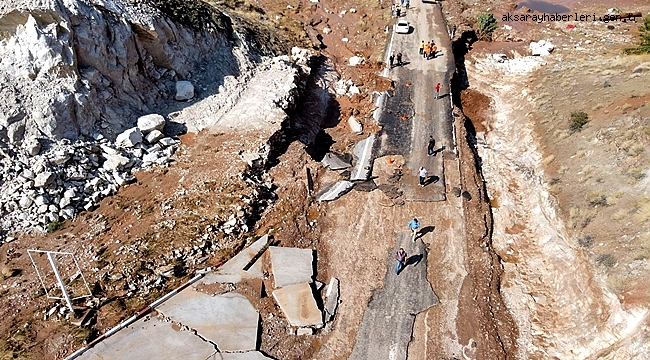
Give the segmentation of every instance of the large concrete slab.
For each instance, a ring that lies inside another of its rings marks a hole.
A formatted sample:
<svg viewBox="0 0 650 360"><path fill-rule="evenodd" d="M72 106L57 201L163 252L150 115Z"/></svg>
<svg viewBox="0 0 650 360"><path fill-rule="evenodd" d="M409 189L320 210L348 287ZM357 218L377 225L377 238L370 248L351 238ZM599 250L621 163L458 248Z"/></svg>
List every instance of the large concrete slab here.
<svg viewBox="0 0 650 360"><path fill-rule="evenodd" d="M301 283L308 283L312 282L313 272L313 251L310 249L306 249L283 247L277 247L271 246L269 250L275 286L277 288L283 287L289 285Z"/></svg>
<svg viewBox="0 0 650 360"><path fill-rule="evenodd" d="M173 320L193 329L202 337L217 344L220 351L245 351L256 350L259 314L247 298L237 293L228 293L223 295L213 296L187 288L168 300L156 309Z"/></svg>
<svg viewBox="0 0 650 360"><path fill-rule="evenodd" d="M112 336L99 343L81 355L78 359L83 360L114 360L137 359L174 360L181 359L205 359L212 358L216 352L214 345L204 341L191 332L175 330L170 322L161 322L156 317L149 319L142 319L119 331Z"/></svg>
<svg viewBox="0 0 650 360"><path fill-rule="evenodd" d="M327 185L320 191L316 195L317 201L321 202L328 201L332 201L336 199L350 191L354 185L351 181L340 181L335 183Z"/></svg>
<svg viewBox="0 0 650 360"><path fill-rule="evenodd" d="M373 360L380 359L403 360L407 359L407 349L412 337L415 315L440 302L427 279L427 251L423 242L419 239L415 242L411 241L410 234L406 232L397 233L396 247L391 250L387 257L386 274L384 281L384 287L374 292L366 310L357 337L357 341L349 360ZM407 252L407 265L398 276L394 273L395 265L394 254L399 247L403 247Z"/></svg>
<svg viewBox="0 0 650 360"><path fill-rule="evenodd" d="M361 141L354 147L353 152L356 158L356 162L351 174L350 180L368 180L371 170L372 161L373 159L372 154L375 138L374 134Z"/></svg>
<svg viewBox="0 0 650 360"><path fill-rule="evenodd" d="M309 326L322 327L323 323L322 314L313 296L311 287L309 283L302 283L287 286L273 291L273 296L292 326L304 327Z"/></svg>
<svg viewBox="0 0 650 360"><path fill-rule="evenodd" d="M262 278L262 261L258 260L246 271L242 270L249 262L264 246L268 241L268 235L264 235L247 248L236 255L220 267L206 275L198 283L208 284L217 283L237 283L247 279L256 278Z"/></svg>
<svg viewBox="0 0 650 360"><path fill-rule="evenodd" d="M237 353L219 353L215 360L269 360L273 360L272 359L257 351L249 351L251 352Z"/></svg>

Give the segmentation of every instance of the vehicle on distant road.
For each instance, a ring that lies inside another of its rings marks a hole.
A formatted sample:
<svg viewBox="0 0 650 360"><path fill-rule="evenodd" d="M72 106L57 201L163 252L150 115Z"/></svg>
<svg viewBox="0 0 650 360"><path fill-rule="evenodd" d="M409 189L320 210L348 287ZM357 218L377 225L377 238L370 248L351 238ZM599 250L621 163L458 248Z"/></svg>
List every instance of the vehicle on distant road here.
<svg viewBox="0 0 650 360"><path fill-rule="evenodd" d="M396 33L403 34L408 34L410 31L410 26L407 20L399 20L396 25L395 30L396 28Z"/></svg>

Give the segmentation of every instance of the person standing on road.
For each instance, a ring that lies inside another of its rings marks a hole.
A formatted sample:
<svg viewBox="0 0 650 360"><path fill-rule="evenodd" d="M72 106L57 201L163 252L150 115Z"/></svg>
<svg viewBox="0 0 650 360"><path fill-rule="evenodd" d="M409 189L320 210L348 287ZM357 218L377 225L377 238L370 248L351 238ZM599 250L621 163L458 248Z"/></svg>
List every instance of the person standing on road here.
<svg viewBox="0 0 650 360"><path fill-rule="evenodd" d="M418 219L416 218L415 218L408 222L408 230L409 228L412 232L412 241L415 241L418 231L420 227L420 223Z"/></svg>
<svg viewBox="0 0 650 360"><path fill-rule="evenodd" d="M393 67L395 57L394 52L390 54L389 61L390 69L394 68Z"/></svg>
<svg viewBox="0 0 650 360"><path fill-rule="evenodd" d="M410 0L406 0L405 3L406 10L407 9L409 9L410 5Z"/></svg>
<svg viewBox="0 0 650 360"><path fill-rule="evenodd" d="M438 82L435 87L435 99L438 99L439 98L439 94L441 86L440 82L439 84Z"/></svg>
<svg viewBox="0 0 650 360"><path fill-rule="evenodd" d="M437 50L437 45L434 44L432 47L431 51L431 55L433 59L435 59Z"/></svg>
<svg viewBox="0 0 650 360"><path fill-rule="evenodd" d="M434 152L435 144L435 140L432 135L430 137L427 148L427 152L429 156L434 155L435 157L435 150Z"/></svg>
<svg viewBox="0 0 650 360"><path fill-rule="evenodd" d="M396 11L396 9L395 4L392 4L391 7L391 17L395 17Z"/></svg>
<svg viewBox="0 0 650 360"><path fill-rule="evenodd" d="M420 45L419 48L419 54L422 55L424 54L424 50L425 44L424 40L422 40Z"/></svg>
<svg viewBox="0 0 650 360"><path fill-rule="evenodd" d="M400 52L399 51L396 58L397 60L397 64L398 66L402 66L403 62L402 64L402 53Z"/></svg>
<svg viewBox="0 0 650 360"><path fill-rule="evenodd" d="M407 255L407 254L403 248L400 248L396 253L395 257L396 261L396 262L395 272L397 276L401 272L404 267Z"/></svg>
<svg viewBox="0 0 650 360"><path fill-rule="evenodd" d="M424 46L424 53L423 55L425 59L428 59L430 51L430 44L428 43L427 42Z"/></svg>
<svg viewBox="0 0 650 360"><path fill-rule="evenodd" d="M401 6L398 5L396 8L396 17L399 18L401 13Z"/></svg>
<svg viewBox="0 0 650 360"><path fill-rule="evenodd" d="M427 176L427 171L424 167L420 167L418 171L419 175L419 182L420 186L424 187Z"/></svg>

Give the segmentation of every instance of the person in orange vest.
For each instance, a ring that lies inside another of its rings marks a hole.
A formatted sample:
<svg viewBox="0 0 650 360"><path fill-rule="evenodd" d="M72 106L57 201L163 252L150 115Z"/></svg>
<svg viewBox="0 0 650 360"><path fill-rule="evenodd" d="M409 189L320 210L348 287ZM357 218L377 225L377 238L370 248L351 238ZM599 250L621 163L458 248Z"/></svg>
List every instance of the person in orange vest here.
<svg viewBox="0 0 650 360"><path fill-rule="evenodd" d="M419 49L419 54L422 55L423 55L424 51L425 43L422 39Z"/></svg>
<svg viewBox="0 0 650 360"><path fill-rule="evenodd" d="M432 47L431 54L432 58L434 58L434 60L436 55L437 49L437 45L433 45Z"/></svg>
<svg viewBox="0 0 650 360"><path fill-rule="evenodd" d="M424 46L424 58L427 59L428 59L430 54L431 48L429 43L426 43Z"/></svg>

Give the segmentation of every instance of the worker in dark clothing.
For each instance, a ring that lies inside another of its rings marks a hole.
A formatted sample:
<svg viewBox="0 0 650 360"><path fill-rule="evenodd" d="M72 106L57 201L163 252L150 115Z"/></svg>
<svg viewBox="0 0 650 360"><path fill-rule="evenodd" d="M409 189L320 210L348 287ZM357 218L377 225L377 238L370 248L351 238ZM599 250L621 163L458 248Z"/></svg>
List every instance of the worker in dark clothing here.
<svg viewBox="0 0 650 360"><path fill-rule="evenodd" d="M395 57L394 53L391 53L391 54L389 58L389 64L391 69L392 69L394 62Z"/></svg>
<svg viewBox="0 0 650 360"><path fill-rule="evenodd" d="M430 137L427 148L427 152L429 156L433 155L434 156L436 155L435 150L435 140L432 135Z"/></svg>
<svg viewBox="0 0 650 360"><path fill-rule="evenodd" d="M397 56L396 60L397 58L397 64L398 66L402 66L403 62L402 64L402 53L400 52L398 52Z"/></svg>

